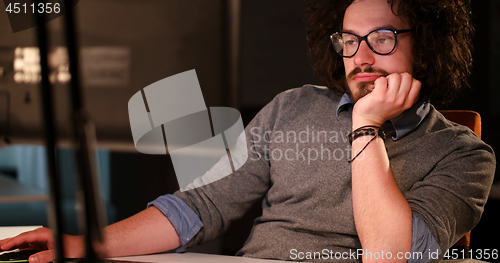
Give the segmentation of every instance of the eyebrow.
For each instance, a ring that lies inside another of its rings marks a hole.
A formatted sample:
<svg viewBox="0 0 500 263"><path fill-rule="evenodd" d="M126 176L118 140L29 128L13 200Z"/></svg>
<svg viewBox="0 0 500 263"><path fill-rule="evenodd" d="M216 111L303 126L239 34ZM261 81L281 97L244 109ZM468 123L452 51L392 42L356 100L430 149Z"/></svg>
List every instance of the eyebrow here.
<svg viewBox="0 0 500 263"><path fill-rule="evenodd" d="M396 29L398 28L393 25L388 24L381 26L379 26L375 27L368 31L369 32L371 32L378 29L387 28L392 29ZM352 34L356 34L354 30L347 29L343 28L341 32L352 33Z"/></svg>

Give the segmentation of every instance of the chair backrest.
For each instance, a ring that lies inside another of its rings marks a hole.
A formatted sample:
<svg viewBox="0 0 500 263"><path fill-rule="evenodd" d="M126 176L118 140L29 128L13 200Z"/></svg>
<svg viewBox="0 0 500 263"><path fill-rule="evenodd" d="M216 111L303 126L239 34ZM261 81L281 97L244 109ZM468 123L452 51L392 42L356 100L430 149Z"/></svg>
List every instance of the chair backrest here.
<svg viewBox="0 0 500 263"><path fill-rule="evenodd" d="M463 110L443 110L439 112L441 112L445 118L449 120L468 127L469 128L480 138L481 138L481 118L479 114L479 113L473 111Z"/></svg>
<svg viewBox="0 0 500 263"><path fill-rule="evenodd" d="M445 118L456 123L466 126L472 130L480 139L481 137L481 118L479 113L473 111L463 110L443 110L439 112L441 112ZM468 248L470 244L470 231L462 237L453 247L464 247Z"/></svg>

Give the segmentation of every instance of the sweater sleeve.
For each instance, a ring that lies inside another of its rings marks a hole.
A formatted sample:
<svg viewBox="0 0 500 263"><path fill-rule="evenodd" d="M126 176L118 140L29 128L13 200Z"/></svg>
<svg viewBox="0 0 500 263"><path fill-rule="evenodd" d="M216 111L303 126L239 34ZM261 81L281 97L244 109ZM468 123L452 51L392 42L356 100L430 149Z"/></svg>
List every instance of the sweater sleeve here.
<svg viewBox="0 0 500 263"><path fill-rule="evenodd" d="M446 145L447 150L434 152L439 160L427 176L422 180L414 184L412 188L405 194L413 212L417 214L425 221L432 235L438 243L441 251L440 260L446 251L466 233L472 229L479 221L490 190L494 175L495 165L495 157L492 149L475 136L471 131L459 131L448 141L439 141L440 145Z"/></svg>
<svg viewBox="0 0 500 263"><path fill-rule="evenodd" d="M178 191L173 194L180 198L198 215L204 226L200 230L184 247L186 248L215 239L225 233L232 221L242 217L254 203L262 199L269 189L270 185L269 141L269 135L268 131L272 130L272 125L273 121L276 117L279 105L277 97L262 109L246 128L245 130L248 158L244 164L237 170L229 175L207 184L197 184L196 181L188 188L196 187L184 192Z"/></svg>

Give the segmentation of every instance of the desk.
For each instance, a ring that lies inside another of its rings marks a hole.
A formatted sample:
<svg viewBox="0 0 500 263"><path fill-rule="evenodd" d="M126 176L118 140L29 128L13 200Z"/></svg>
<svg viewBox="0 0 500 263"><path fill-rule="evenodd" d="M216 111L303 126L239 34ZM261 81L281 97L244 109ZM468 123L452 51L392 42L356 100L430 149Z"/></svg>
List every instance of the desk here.
<svg viewBox="0 0 500 263"><path fill-rule="evenodd" d="M3 239L15 236L21 233L33 230L42 226L13 226L11 227L0 227L0 240Z"/></svg>
<svg viewBox="0 0 500 263"><path fill-rule="evenodd" d="M159 254L139 256L124 257L110 258L113 260L143 262L187 263L197 263L201 262L206 263L268 263L289 262L291 261L272 260L258 259L243 257L227 256L207 254L195 253L162 253L164 254ZM480 261L471 259L463 259L459 260L449 260L441 261L444 263L485 263L484 261Z"/></svg>
<svg viewBox="0 0 500 263"><path fill-rule="evenodd" d="M124 257L110 258L113 260L141 262L145 262L186 263L197 263L201 262L208 263L267 263L290 262L290 261L271 260L259 259L245 257L227 256L210 254L194 253L188 252L190 253L166 253L149 255L139 256Z"/></svg>
<svg viewBox="0 0 500 263"><path fill-rule="evenodd" d="M165 263L197 263L201 262L206 263L268 263L291 262L289 261L273 260L259 259L243 257L227 256L210 254L194 253L188 252L190 253L166 253L147 255L139 256L119 257L109 258L112 260L138 262L147 262L154 263L152 262ZM0 239L1 239L17 235L17 234L37 228L36 226L29 226L25 227L0 227ZM485 262L471 259L462 259L460 260L449 260L441 261L444 263L483 263Z"/></svg>
<svg viewBox="0 0 500 263"><path fill-rule="evenodd" d="M48 201L48 195L42 191L22 184L16 180L0 174L0 202L20 202L43 201Z"/></svg>

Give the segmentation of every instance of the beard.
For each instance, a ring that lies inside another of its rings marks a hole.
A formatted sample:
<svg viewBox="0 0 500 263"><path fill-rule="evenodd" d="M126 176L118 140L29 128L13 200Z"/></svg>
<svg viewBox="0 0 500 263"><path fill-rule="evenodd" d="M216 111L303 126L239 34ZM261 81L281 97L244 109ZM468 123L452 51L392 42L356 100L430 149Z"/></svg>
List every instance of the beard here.
<svg viewBox="0 0 500 263"><path fill-rule="evenodd" d="M356 74L361 73L376 73L381 75L385 77L389 75L389 73L383 69L379 69L371 67L367 67L363 69L357 67L349 73L346 78L346 85L348 94L353 102L355 104L358 100L372 92L374 88L374 84L375 80L371 81L362 82L354 83L354 78ZM349 83L357 86L354 93L353 93L351 88L349 87Z"/></svg>
<svg viewBox="0 0 500 263"><path fill-rule="evenodd" d="M351 99L352 99L354 103L360 99L361 98L371 93L374 87L374 82L376 81L369 81L365 82L360 82L357 84L358 88L356 92L353 94L352 95Z"/></svg>

